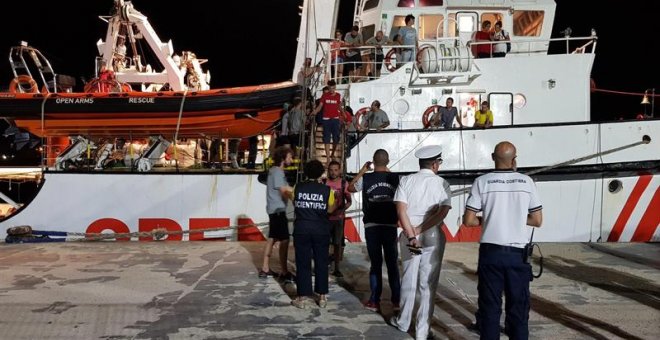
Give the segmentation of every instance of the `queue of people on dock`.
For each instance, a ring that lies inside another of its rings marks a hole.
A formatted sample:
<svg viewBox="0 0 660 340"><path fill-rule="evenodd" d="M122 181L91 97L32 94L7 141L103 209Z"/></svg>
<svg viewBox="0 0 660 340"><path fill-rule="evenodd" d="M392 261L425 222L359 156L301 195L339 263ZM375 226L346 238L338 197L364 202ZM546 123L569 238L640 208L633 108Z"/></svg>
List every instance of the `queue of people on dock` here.
<svg viewBox="0 0 660 340"><path fill-rule="evenodd" d="M289 147L280 147L275 152L276 165L270 169L267 182L267 206L270 227L259 277L279 276L286 282L296 282L296 296L291 303L295 307L305 309L315 304L322 308L327 308L329 288L329 263L334 260L335 266L332 275L339 279L343 277L339 267L343 257L344 222L346 210L351 206L351 194L360 192L367 250L371 266L369 272L370 296L364 303L366 309L380 313L383 290L382 267L384 261L387 269L391 306L395 313L388 322L404 333L414 326L416 339L426 339L431 336L430 327L446 240L442 225L451 207L452 193L448 182L438 175L443 161L441 145L429 145L416 149L415 156L419 161L419 172L405 176L399 176L388 169L389 153L380 148L350 182L341 177L341 163L333 161L326 170L319 160L312 160L303 165L306 180L290 187L281 168L290 163L293 153ZM478 307L475 326L483 338L498 338L500 331L499 321L502 308L502 294L506 295L506 332L511 338L528 339L529 283L532 277L526 247L528 243L528 226L540 227L542 223L542 206L533 179L516 171L516 147L505 140L497 144L492 155L495 171L475 179L465 205L463 224L469 227L482 226L478 268ZM295 277L288 270L288 244L290 237L285 209L289 200L294 208L293 231L296 271ZM275 241L279 243L281 275L270 269L270 258ZM320 179L325 171L329 174L325 180ZM402 262L402 274L399 270L399 257ZM329 250L332 245L332 257Z"/></svg>

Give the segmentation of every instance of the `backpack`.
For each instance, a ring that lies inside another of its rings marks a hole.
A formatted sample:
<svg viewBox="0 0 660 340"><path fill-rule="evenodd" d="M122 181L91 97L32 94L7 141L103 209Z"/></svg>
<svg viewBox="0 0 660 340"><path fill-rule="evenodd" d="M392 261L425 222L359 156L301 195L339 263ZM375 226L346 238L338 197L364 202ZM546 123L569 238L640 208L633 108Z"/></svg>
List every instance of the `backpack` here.
<svg viewBox="0 0 660 340"><path fill-rule="evenodd" d="M509 39L506 43L506 53L509 53L511 50L511 43ZM509 34L506 31L502 30L502 32L503 36L508 37L509 37L510 40Z"/></svg>

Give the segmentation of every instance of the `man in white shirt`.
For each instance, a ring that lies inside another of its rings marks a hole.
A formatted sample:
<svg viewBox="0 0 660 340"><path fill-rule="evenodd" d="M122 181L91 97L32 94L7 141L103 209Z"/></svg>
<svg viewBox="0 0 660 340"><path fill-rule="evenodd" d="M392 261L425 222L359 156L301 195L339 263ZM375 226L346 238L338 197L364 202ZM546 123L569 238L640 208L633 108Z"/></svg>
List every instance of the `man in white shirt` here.
<svg viewBox="0 0 660 340"><path fill-rule="evenodd" d="M427 339L434 307L433 303L439 277L446 239L441 227L443 221L451 207L451 195L449 183L437 175L442 161L441 157L442 147L438 145L431 145L420 148L415 152L415 156L419 159L420 171L414 174L402 178L394 198L400 224L404 229L399 238L403 268L400 305L401 311L398 317L393 317L389 322L400 330L406 332L410 326L417 291L420 291L419 306L416 317L416 339ZM415 256L408 247L421 248L421 254Z"/></svg>
<svg viewBox="0 0 660 340"><path fill-rule="evenodd" d="M527 339L529 335L528 326L529 308L529 283L532 277L531 267L527 260L526 245L530 240L531 226L540 227L542 223L542 207L535 184L529 176L516 172L516 148L512 143L504 141L497 144L492 155L495 165L495 171L476 178L466 204L463 222L466 226L475 226L482 225L482 234L480 242L478 269L478 300L477 325L482 339L500 339L500 320L503 291L506 297L506 306L505 329L510 339ZM476 215L483 211L483 219Z"/></svg>

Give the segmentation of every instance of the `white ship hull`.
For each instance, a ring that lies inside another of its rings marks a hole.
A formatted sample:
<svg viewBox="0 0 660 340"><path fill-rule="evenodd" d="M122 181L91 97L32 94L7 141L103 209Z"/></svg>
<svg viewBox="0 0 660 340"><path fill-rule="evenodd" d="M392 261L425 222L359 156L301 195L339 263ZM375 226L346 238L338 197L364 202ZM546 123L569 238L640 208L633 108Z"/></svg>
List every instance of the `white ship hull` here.
<svg viewBox="0 0 660 340"><path fill-rule="evenodd" d="M418 17L419 44L419 63L373 65L383 72L378 76L359 75L352 80L333 73L340 65L331 61L330 37L334 36L339 3L334 0L303 1L299 41L293 78L297 78L306 57L319 67L310 86L313 93L319 94L322 86L331 79L339 82L338 90L357 113L377 99L389 115L391 124L386 131L365 133L346 161L345 172L354 173L381 147L390 153L390 170L402 174L417 171L417 161L413 156L415 150L423 145L440 144L444 149L441 175L450 181L453 191L469 186L476 176L492 169L491 151L498 142L508 140L517 146L519 171L525 172L631 144L646 138L653 142L603 155L534 176L544 207L544 222L534 239L541 242L638 241L659 241L660 205L660 119L597 124L590 122L590 76L598 39L594 30L586 37L551 38L555 1L539 0L528 3L507 0L497 3L458 0L434 6L402 7L394 0L375 2L358 1L354 16L367 40L378 29L392 36L403 26L405 16L412 13ZM263 240L267 234L264 185L259 183L255 175L194 174L80 173L48 172L42 187L33 201L0 223L0 238L10 226L29 225L37 230L96 233L101 232L134 233L163 228L174 233L167 240L194 240L216 238L239 240ZM436 105L443 105L451 96L463 125L472 126L478 104L488 100L494 116L493 127L488 129L422 130L424 116ZM511 31L512 50L504 58L476 58L470 52L479 23L494 18L503 21L505 30ZM451 210L443 225L448 241L478 241L481 229L461 227L460 220L467 196L463 193L453 197ZM354 195L356 204L346 223L346 236L351 241L364 241L364 231L359 214L360 196ZM383 46L384 53L411 48L398 43ZM361 54L375 53L375 46L359 46ZM131 239L153 239L144 234L127 237ZM551 44L561 44L561 51L552 51ZM237 225L252 226L247 228L233 228Z"/></svg>
<svg viewBox="0 0 660 340"><path fill-rule="evenodd" d="M19 225L28 225L37 230L92 233L105 232L127 233L146 232L161 228L174 232L189 231L180 235L169 235L166 240L196 240L220 238L231 240L263 240L267 234L265 203L265 185L258 182L256 175L180 174L70 174L58 172L45 173L43 186L33 201L0 224L0 237L5 238L7 228ZM577 242L600 241L622 242L637 241L660 241L658 222L660 207L660 176L656 170L653 174L642 171L630 173L561 174L535 177L544 206L544 225L535 235L535 240L542 242ZM443 227L449 242L478 242L481 228L467 228L459 224L467 195L462 194L452 198L452 208ZM364 231L359 212L352 212L347 220L346 233L348 241L359 242L364 240ZM620 188L611 193L609 184L620 180ZM230 226L258 224L258 226L237 229ZM193 230L227 228L201 233ZM452 185L452 190L464 188L464 184ZM152 238L134 236L133 240L149 240Z"/></svg>

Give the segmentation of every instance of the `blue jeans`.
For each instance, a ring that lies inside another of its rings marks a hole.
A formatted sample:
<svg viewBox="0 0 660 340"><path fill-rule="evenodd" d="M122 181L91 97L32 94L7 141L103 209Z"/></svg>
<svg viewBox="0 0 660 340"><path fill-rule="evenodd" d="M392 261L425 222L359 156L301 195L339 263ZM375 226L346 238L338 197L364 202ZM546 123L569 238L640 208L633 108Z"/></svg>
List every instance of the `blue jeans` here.
<svg viewBox="0 0 660 340"><path fill-rule="evenodd" d="M369 278L371 291L370 302L379 303L382 292L382 273L383 253L387 269L390 288L392 293L391 298L392 303L398 304L400 299L400 281L398 264L397 235L397 227L378 225L365 228L365 233L367 248L371 264Z"/></svg>
<svg viewBox="0 0 660 340"><path fill-rule="evenodd" d="M530 305L529 300L530 295L529 288L529 283L532 277L531 266L523 262L523 249L484 243L480 245L478 269L478 301L479 309L477 315L477 322L482 339L500 339L500 318L502 310L502 292L506 297L505 312L506 310L505 323L510 339L528 339L529 335L528 326L528 321Z"/></svg>

